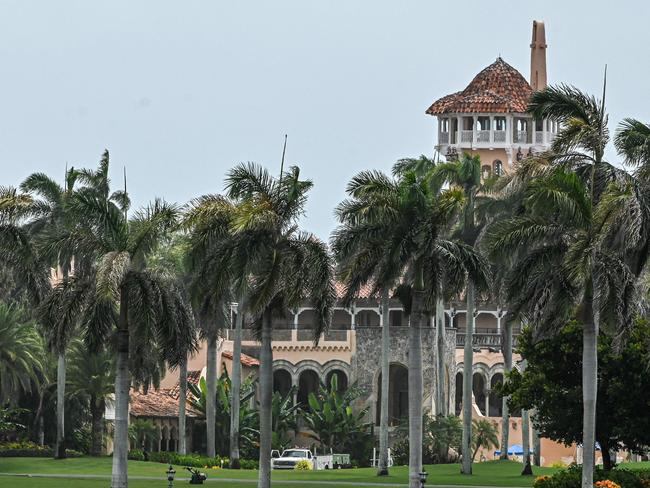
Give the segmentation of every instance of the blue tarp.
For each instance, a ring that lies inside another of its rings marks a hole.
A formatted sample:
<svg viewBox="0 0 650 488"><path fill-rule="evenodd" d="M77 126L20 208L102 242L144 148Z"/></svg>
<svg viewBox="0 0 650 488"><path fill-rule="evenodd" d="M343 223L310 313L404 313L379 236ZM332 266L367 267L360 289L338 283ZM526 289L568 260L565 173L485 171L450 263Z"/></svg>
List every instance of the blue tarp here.
<svg viewBox="0 0 650 488"><path fill-rule="evenodd" d="M524 454L523 450L523 446L518 444L513 445L509 446L508 451L508 455L522 455ZM494 454L497 455L497 456L501 454L501 450L497 450ZM533 454L533 450L531 449L530 448L530 452L531 456Z"/></svg>

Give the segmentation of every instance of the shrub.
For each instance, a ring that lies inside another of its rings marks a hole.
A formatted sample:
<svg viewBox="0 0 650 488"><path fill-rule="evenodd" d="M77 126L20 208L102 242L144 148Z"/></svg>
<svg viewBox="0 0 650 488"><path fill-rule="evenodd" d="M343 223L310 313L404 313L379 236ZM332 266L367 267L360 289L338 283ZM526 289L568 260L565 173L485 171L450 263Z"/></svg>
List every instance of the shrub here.
<svg viewBox="0 0 650 488"><path fill-rule="evenodd" d="M12 442L0 443L0 458L5 457L53 457L54 453L53 449L47 446L43 446L29 441L20 441L18 442ZM83 455L81 452L75 450L67 449L65 454L69 457L79 457Z"/></svg>
<svg viewBox="0 0 650 488"><path fill-rule="evenodd" d="M241 469L246 469L255 470L259 468L259 460L255 459L241 459L240 461L240 465Z"/></svg>
<svg viewBox="0 0 650 488"><path fill-rule="evenodd" d="M562 461L560 460L554 462L549 466L556 469L564 469L568 467L568 465Z"/></svg>
<svg viewBox="0 0 650 488"><path fill-rule="evenodd" d="M313 468L313 463L307 460L299 460L294 467L295 470L302 471L306 471L314 469Z"/></svg>
<svg viewBox="0 0 650 488"><path fill-rule="evenodd" d="M133 449L129 451L128 455L128 459L132 460L141 461L145 461L145 456L143 451L138 449Z"/></svg>
<svg viewBox="0 0 650 488"><path fill-rule="evenodd" d="M594 474L595 488L648 488L647 481L650 477L650 471L646 470L630 470L622 468L617 468L607 472L601 469L597 469ZM572 465L565 470L560 471L551 476L541 476L536 479L534 484L534 488L580 488L581 484L581 466Z"/></svg>

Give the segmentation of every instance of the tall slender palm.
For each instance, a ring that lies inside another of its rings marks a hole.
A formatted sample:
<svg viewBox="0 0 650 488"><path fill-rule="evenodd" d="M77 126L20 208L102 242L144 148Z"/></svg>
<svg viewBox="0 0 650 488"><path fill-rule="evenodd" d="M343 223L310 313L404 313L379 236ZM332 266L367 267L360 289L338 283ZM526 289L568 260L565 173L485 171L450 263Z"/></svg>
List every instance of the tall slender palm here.
<svg viewBox="0 0 650 488"><path fill-rule="evenodd" d="M348 186L349 199L340 204L337 212L344 225L336 231L334 241L348 247L344 254L352 256L356 250L366 254L359 254L357 267L350 267L351 278L349 287L359 286L375 276L375 293L385 278L399 277L402 283L396 290L410 315L409 342L409 484L413 487L419 486L419 474L422 469L422 398L421 329L427 321L426 310L432 310L442 287L443 279L456 284L459 280L448 279L469 273L482 284L486 282L485 264L468 245L443 238L463 204L464 196L458 191L439 192L432 188L431 181L413 171L403 171L397 168L398 179L392 179L380 172L364 172L354 177ZM366 242L377 243L364 251Z"/></svg>
<svg viewBox="0 0 650 488"><path fill-rule="evenodd" d="M173 280L149 269L147 260L159 243L178 223L179 209L158 199L128 220L124 211L111 201L109 192L93 192L76 193L69 203L78 224L73 231L64 228L49 240L53 249L73 255L83 255L97 263L96 272L75 276L63 282L62 286L69 288L62 303L59 321L75 316L81 317L88 343L96 347L114 334L116 351L115 399L115 426L112 483L113 488L127 487L128 417L129 392L132 384L148 384L159 379L162 359L174 364L175 343L186 334L191 334L188 309Z"/></svg>
<svg viewBox="0 0 650 488"><path fill-rule="evenodd" d="M601 320L612 329L630 324L635 275L639 269L629 263L634 256L635 266L647 260L648 233L644 224L648 222L647 200L633 176L603 160L604 150L608 140L607 119L603 103L571 87L562 86L548 88L533 95L529 109L535 118L559 120L562 128L553 143L551 153L541 161L542 171L526 182L524 209L490 228L488 239L492 250L511 257L513 265L508 286L513 312L525 314L538 335L555 332L570 316L576 316L583 325L583 437L584 455L582 487L589 488L593 485L597 372L597 340Z"/></svg>
<svg viewBox="0 0 650 488"><path fill-rule="evenodd" d="M217 377L217 345L218 335L230 316L226 309L230 301L235 280L231 272L231 261L235 243L232 233L232 224L235 205L228 199L220 195L204 195L191 202L184 218L184 227L189 230L188 268L191 273L191 293L199 321L201 338L207 342L207 357L206 382L208 390L206 408L207 452L210 457L216 454L215 420ZM232 403L238 403L241 386L241 374L235 374L234 368L240 365L242 311L237 317L233 356ZM231 408L231 461L234 466L238 465L239 439L239 425L238 408L235 414ZM240 304L243 309L243 299L240 298Z"/></svg>
<svg viewBox="0 0 650 488"><path fill-rule="evenodd" d="M246 307L255 318L261 342L260 361L260 448L258 488L270 488L270 460L272 441L272 351L271 347L273 317L284 315L286 309L297 307L307 299L313 304L316 311L314 338L316 343L322 332L329 325L331 309L335 298L331 259L324 244L311 234L299 232L296 220L303 214L308 192L313 184L309 181L300 179L299 168L292 167L275 179L262 167L250 163L236 166L228 173L226 181L228 194L231 199L238 202L232 228L236 241L236 248L232 265L233 275L248 278L251 284L247 292Z"/></svg>
<svg viewBox="0 0 650 488"><path fill-rule="evenodd" d="M92 354L81 341L76 341L70 346L68 359L69 363L67 376L68 388L68 396L75 397L87 402L91 416L91 437L90 456L98 456L102 455L103 437L103 424L104 412L114 390L114 377L113 373L114 363L111 352L105 349Z"/></svg>
<svg viewBox="0 0 650 488"><path fill-rule="evenodd" d="M436 169L436 173L451 184L462 189L466 200L463 218L462 236L465 243L470 246L474 245L476 240L475 211L475 198L480 185L480 172L481 164L479 155L471 156L464 153L458 161L453 161L441 164ZM475 300L475 284L470 276L467 282L465 293L466 299L466 326L463 365L463 434L461 450L462 454L462 464L461 473L466 474L472 474L472 457L471 453L472 431L472 388L473 344Z"/></svg>

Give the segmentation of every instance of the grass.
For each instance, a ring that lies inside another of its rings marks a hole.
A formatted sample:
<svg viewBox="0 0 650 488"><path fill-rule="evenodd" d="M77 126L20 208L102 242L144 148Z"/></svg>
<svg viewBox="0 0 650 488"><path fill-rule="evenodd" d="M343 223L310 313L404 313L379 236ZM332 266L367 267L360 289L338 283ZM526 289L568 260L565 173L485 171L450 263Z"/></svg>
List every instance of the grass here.
<svg viewBox="0 0 650 488"><path fill-rule="evenodd" d="M524 477L520 475L522 464L508 461L493 461L474 464L474 476L463 476L459 474L459 465L442 465L428 466L424 469L429 473L427 485L461 485L515 487L526 487L532 485L533 477ZM47 458L0 458L0 473L31 474L111 475L111 459L107 457L99 458L85 458L55 460ZM295 488L297 484L283 484L281 481L340 482L339 488L358 488L360 483L387 483L406 484L408 475L408 467L393 467L389 477L378 478L372 468L304 472L284 471L273 471L274 488ZM0 476L0 487L27 487L42 488L66 485L65 488L85 488L106 487L106 480L90 480L67 479L63 483L60 478L27 478ZM221 470L205 469L211 485L234 485L226 479L255 480L257 476L257 471L247 470ZM129 461L129 475L155 477L161 480L165 477L166 465L157 463ZM129 483L130 487L141 488L167 485L157 480L134 480ZM553 468L534 468L536 475L554 473ZM176 466L177 477L188 477L189 473ZM312 488L324 488L329 485L308 484ZM247 482L237 486L247 487L252 485ZM223 483L213 482L223 478Z"/></svg>

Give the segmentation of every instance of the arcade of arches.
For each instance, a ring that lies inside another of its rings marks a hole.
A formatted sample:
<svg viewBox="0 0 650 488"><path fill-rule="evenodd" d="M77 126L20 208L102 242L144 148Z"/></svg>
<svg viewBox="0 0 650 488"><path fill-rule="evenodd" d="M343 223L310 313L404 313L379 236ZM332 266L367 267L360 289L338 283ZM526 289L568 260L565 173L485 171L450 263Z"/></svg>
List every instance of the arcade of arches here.
<svg viewBox="0 0 650 488"><path fill-rule="evenodd" d="M503 397L497 393L497 389L498 385L502 384L504 379L503 372L499 369L494 372L495 366L489 370L482 368L478 370L475 366L472 378L472 391L474 402L480 411L482 415L492 417L500 417L503 413ZM460 415L462 408L463 373L461 368L456 374L455 403L454 401L456 415ZM512 416L519 417L520 413L514 412Z"/></svg>
<svg viewBox="0 0 650 488"><path fill-rule="evenodd" d="M336 375L337 379L338 390L343 391L347 389L349 381L349 370L346 364L335 361L321 365L312 361L302 361L295 365L283 362L279 362L274 366L273 381L273 390L285 396L293 389L294 401L302 405L303 408L309 408L308 403L309 394L317 392L321 384L330 385L333 376Z"/></svg>

